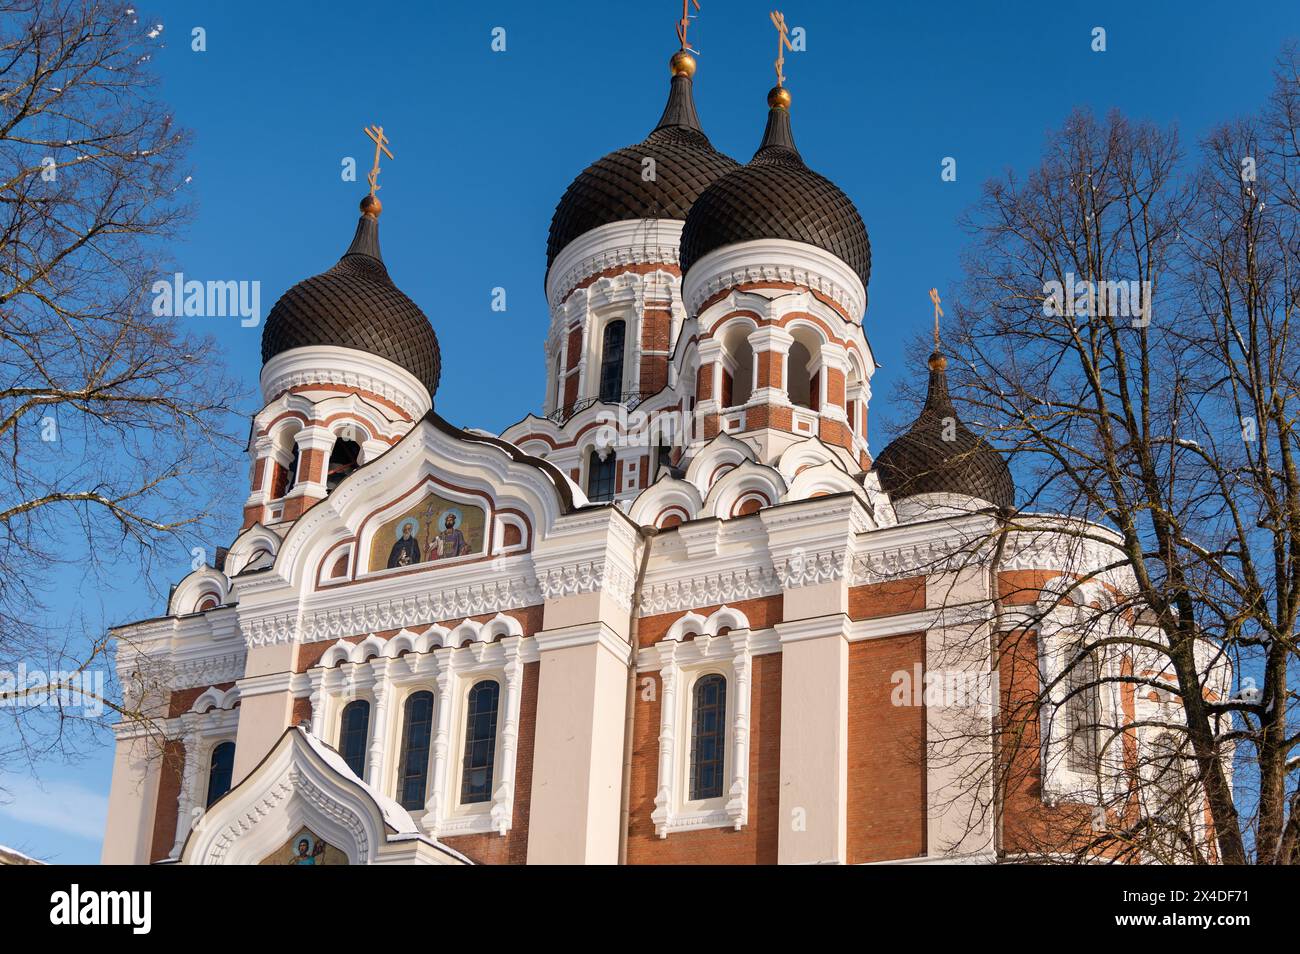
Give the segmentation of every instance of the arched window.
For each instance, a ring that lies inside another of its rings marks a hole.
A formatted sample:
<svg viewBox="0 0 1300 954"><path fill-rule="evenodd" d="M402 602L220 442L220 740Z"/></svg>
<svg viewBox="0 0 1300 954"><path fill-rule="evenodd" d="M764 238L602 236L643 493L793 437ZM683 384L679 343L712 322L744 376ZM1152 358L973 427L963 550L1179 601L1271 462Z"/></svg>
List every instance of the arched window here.
<svg viewBox="0 0 1300 954"><path fill-rule="evenodd" d="M406 701L398 782L398 800L404 809L423 809L426 798L426 789L433 711L433 694L427 690L413 693Z"/></svg>
<svg viewBox="0 0 1300 954"><path fill-rule="evenodd" d="M693 710L690 767L690 799L696 800L720 797L724 791L726 680L719 674L711 674L698 679L693 690Z"/></svg>
<svg viewBox="0 0 1300 954"><path fill-rule="evenodd" d="M1065 690L1068 698L1065 703L1066 730L1068 737L1067 764L1071 771L1093 775L1098 769L1098 738L1100 727L1100 668L1095 653L1089 653L1074 662L1065 679Z"/></svg>
<svg viewBox="0 0 1300 954"><path fill-rule="evenodd" d="M300 452L298 443L294 440L291 451L291 459L287 469L283 491L281 495L286 494L296 485L298 477L299 459Z"/></svg>
<svg viewBox="0 0 1300 954"><path fill-rule="evenodd" d="M462 805L490 800L492 792L499 685L494 681L483 681L475 685L469 692L467 703L466 729L461 796Z"/></svg>
<svg viewBox="0 0 1300 954"><path fill-rule="evenodd" d="M616 469L616 453L611 449L603 461L596 450L592 450L589 457L587 497L594 502L608 501L613 499L615 491Z"/></svg>
<svg viewBox="0 0 1300 954"><path fill-rule="evenodd" d="M211 753L206 804L208 808L230 789L232 781L235 743L231 741L223 741L214 747Z"/></svg>
<svg viewBox="0 0 1300 954"><path fill-rule="evenodd" d="M732 326L725 335L723 346L732 363L732 371L724 370L722 402L725 407L739 407L748 403L752 395L754 379L754 351L747 337L753 330L752 326L744 323L739 323Z"/></svg>
<svg viewBox="0 0 1300 954"><path fill-rule="evenodd" d="M331 452L328 465L326 483L327 491L332 491L351 473L357 469L360 455L360 446L354 441L340 437L335 443Z"/></svg>
<svg viewBox="0 0 1300 954"><path fill-rule="evenodd" d="M599 385L599 399L603 402L616 403L621 400L623 379L625 334L625 321L616 320L608 323L605 327L603 335Z"/></svg>
<svg viewBox="0 0 1300 954"><path fill-rule="evenodd" d="M369 701L363 700L355 700L344 707L341 717L339 750L346 763L358 778L364 777L370 707Z"/></svg>
<svg viewBox="0 0 1300 954"><path fill-rule="evenodd" d="M787 384L787 394L792 404L811 409L815 409L813 394L813 376L810 370L812 355L808 345L797 339L790 346L787 358L788 379Z"/></svg>

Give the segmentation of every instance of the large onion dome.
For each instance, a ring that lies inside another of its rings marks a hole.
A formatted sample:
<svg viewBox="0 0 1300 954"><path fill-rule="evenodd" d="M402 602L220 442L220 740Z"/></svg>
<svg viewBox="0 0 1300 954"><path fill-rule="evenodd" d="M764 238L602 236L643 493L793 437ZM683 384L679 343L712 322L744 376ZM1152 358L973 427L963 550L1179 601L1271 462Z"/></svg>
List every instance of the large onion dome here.
<svg viewBox="0 0 1300 954"><path fill-rule="evenodd" d="M435 332L421 309L392 282L381 256L378 235L378 215L382 208L378 200L368 196L361 204L362 213L351 244L337 264L325 272L295 284L275 303L265 322L262 337L262 363L290 349L314 346L336 346L364 352L386 359L413 374L433 396L440 376L440 352Z"/></svg>
<svg viewBox="0 0 1300 954"><path fill-rule="evenodd" d="M807 167L794 143L789 112L790 94L780 86L769 92L769 114L762 142L750 162L719 178L697 200L688 215L682 237L681 262L683 273L708 253L725 246L760 239L785 239L815 246L840 258L859 276L865 289L869 279L871 259L868 235L862 219L852 201L831 181Z"/></svg>
<svg viewBox="0 0 1300 954"><path fill-rule="evenodd" d="M618 221L641 219L684 219L695 200L717 178L737 166L737 162L714 148L702 130L693 99L692 85L696 62L690 55L680 51L669 63L673 73L667 104L655 129L640 143L609 153L586 168L569 186L555 209L550 228L547 251L548 267L569 243L590 230ZM647 158L654 160L654 176L645 176Z"/></svg>
<svg viewBox="0 0 1300 954"><path fill-rule="evenodd" d="M930 375L926 400L921 414L907 431L889 444L876 459L874 465L882 487L895 501L923 494L957 494L979 499L1007 509L1014 504L1015 488L1007 463L1001 454L986 441L969 430L959 419L948 392L946 377L946 359L937 349L929 358Z"/></svg>

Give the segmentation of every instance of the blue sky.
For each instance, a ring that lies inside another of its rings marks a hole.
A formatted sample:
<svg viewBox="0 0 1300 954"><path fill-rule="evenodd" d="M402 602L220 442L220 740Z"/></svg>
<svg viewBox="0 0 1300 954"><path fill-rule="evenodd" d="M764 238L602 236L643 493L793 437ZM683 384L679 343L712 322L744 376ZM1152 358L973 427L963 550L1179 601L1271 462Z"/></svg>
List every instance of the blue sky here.
<svg viewBox="0 0 1300 954"><path fill-rule="evenodd" d="M382 172L382 247L393 279L428 313L441 342L443 370L436 408L453 423L499 431L542 403L545 245L551 211L571 178L601 154L644 138L663 108L679 4L674 0L589 4L481 3L227 2L141 3L141 15L165 25L156 56L161 95L196 137L191 156L197 219L174 259L187 278L261 281L263 313L289 284L333 265L351 238L370 154L362 126L382 123L396 157ZM873 264L866 328L881 367L873 383L872 432L877 443L897 416L890 400L905 368L904 347L931 321L927 289L955 285L964 238L955 221L989 177L1036 164L1044 136L1079 104L1179 126L1189 147L1216 122L1256 109L1270 91L1272 64L1285 38L1300 39L1300 7L1290 0L1230 9L1206 2L848 3L804 0L782 6L788 24L806 29L807 51L786 55L795 136L806 161L854 199L871 233ZM761 137L775 51L767 1L705 0L690 35L700 54L695 95L704 127L717 147L745 162ZM96 861L111 770L108 742L76 766L43 765L39 781L7 777L12 802L0 806L0 842L61 863ZM214 318L192 320L214 335L246 389L250 414L260 365L260 329ZM53 582L76 594L81 610L114 623L157 614L161 607L128 578L119 592L87 592L72 579ZM343 158L356 157L361 182L341 181ZM1091 30L1100 25L1107 33L1107 52L1091 51ZM940 181L941 161L957 159L957 181ZM491 310L492 289L506 288L507 311ZM206 30L206 52L189 48L193 27ZM505 28L506 52L491 51L493 28ZM231 461L231 479L244 480L246 461ZM176 553L174 579L184 574L189 557Z"/></svg>

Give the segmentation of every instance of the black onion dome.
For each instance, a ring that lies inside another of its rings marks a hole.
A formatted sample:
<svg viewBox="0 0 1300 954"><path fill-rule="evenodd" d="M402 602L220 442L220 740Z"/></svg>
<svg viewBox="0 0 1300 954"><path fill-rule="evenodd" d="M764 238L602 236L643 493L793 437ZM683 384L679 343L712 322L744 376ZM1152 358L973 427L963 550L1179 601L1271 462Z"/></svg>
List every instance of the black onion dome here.
<svg viewBox="0 0 1300 954"><path fill-rule="evenodd" d="M771 106L763 139L751 162L718 179L699 197L688 216L682 237L681 262L683 273L709 252L733 244L760 239L785 239L812 245L841 258L860 278L864 286L868 285L871 260L870 245L865 225L853 202L831 181L807 167L795 146L787 107Z"/></svg>
<svg viewBox="0 0 1300 954"><path fill-rule="evenodd" d="M930 358L930 376L926 401L921 414L907 431L889 444L873 462L882 487L895 500L927 493L965 494L1007 509L1014 505L1015 489L1007 463L997 450L962 424L951 401L946 382L946 360L936 351ZM943 440L950 421L952 440Z"/></svg>
<svg viewBox="0 0 1300 954"><path fill-rule="evenodd" d="M350 246L337 264L323 273L299 282L284 293L269 312L262 333L262 362L294 348L325 345L347 348L379 356L411 372L434 395L440 377L440 353L436 334L422 310L392 283L380 253L377 217L363 213Z"/></svg>
<svg viewBox="0 0 1300 954"><path fill-rule="evenodd" d="M571 183L557 205L550 226L547 250L548 268L567 245L585 232L618 221L655 218L684 220L696 199L713 181L739 164L714 148L702 130L693 99L691 76L680 72L672 77L669 99L657 126L642 142L610 153L589 166ZM655 160L653 181L643 178L643 161L648 157Z"/></svg>

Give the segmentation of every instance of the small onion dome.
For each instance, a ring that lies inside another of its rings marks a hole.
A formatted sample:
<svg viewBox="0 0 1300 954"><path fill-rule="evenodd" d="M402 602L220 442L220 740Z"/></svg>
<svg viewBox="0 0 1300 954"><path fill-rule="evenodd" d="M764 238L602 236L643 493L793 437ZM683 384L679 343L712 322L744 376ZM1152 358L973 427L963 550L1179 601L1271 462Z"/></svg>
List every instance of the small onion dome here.
<svg viewBox="0 0 1300 954"><path fill-rule="evenodd" d="M818 247L838 257L857 273L866 288L870 272L870 245L864 222L850 199L832 182L806 166L794 143L789 112L790 93L780 86L768 93L769 113L763 140L751 161L717 180L702 194L691 209L682 235L681 262L683 273L711 251L730 245L758 239L786 239Z"/></svg>
<svg viewBox="0 0 1300 954"><path fill-rule="evenodd" d="M383 208L377 198L368 195L361 203L362 213L352 243L337 264L327 271L293 285L272 307L262 331L262 356L264 364L278 354L300 347L333 346L369 353L388 360L413 374L434 395L440 375L440 352L435 332L421 309L392 283L381 256L378 235L378 217Z"/></svg>
<svg viewBox="0 0 1300 954"><path fill-rule="evenodd" d="M895 500L925 494L959 494L987 501L1003 509L1014 505L1015 489L1006 461L997 450L962 424L950 399L946 379L946 359L936 350L929 358L930 374L926 401L921 414L907 431L889 444L876 459L874 465L882 487Z"/></svg>
<svg viewBox="0 0 1300 954"><path fill-rule="evenodd" d="M547 250L548 268L570 242L592 229L618 221L655 218L684 220L695 199L718 177L737 166L735 161L714 148L702 130L694 102L692 88L695 59L681 50L671 60L672 79L668 100L657 127L640 143L612 152L587 167L569 186L556 207L550 227ZM654 176L646 181L644 159L654 159Z"/></svg>

